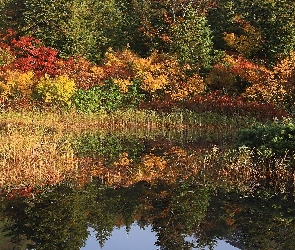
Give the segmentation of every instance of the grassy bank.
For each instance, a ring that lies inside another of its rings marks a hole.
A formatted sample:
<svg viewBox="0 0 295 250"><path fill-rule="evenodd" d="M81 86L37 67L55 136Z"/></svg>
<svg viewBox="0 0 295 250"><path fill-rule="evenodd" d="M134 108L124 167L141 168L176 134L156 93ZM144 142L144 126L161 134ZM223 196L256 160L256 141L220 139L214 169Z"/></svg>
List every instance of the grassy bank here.
<svg viewBox="0 0 295 250"><path fill-rule="evenodd" d="M248 126L253 121L250 119L235 117L230 118L211 113L199 113L188 111L177 111L167 114L159 114L153 111L141 111L135 110L119 111L109 114L105 112L93 114L80 114L76 112L60 112L55 110L39 111L8 111L0 113L0 133L1 137L0 146L0 168L1 172L0 183L1 186L8 186L55 183L64 179L68 173L72 173L78 169L78 161L72 147L71 143L78 135L86 132L91 133L111 133L112 135L151 139L162 137L179 140L185 135L193 140L193 137L198 137L199 141L213 140L212 138L217 138L232 137L239 128Z"/></svg>

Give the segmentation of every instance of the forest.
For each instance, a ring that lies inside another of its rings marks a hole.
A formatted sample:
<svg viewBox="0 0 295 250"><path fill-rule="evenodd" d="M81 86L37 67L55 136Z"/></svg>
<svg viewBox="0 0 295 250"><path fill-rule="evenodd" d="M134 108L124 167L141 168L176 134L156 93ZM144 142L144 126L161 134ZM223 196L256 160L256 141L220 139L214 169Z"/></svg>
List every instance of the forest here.
<svg viewBox="0 0 295 250"><path fill-rule="evenodd" d="M102 146L93 132L130 134L146 137L156 133L155 141L161 136L166 140L174 131L182 133L180 137L186 139L188 134L195 134L189 139L202 149L211 149L213 156L216 148L234 150L237 158L242 157L240 147L247 147L250 159L272 165L275 170L281 164L292 172L294 162L295 130L294 116L295 84L295 4L286 0L259 0L254 2L249 0L114 0L110 1L78 0L67 1L39 0L2 0L0 12L0 131L2 138L0 145L0 154L4 176L1 182L4 186L22 182L22 176L30 178L32 172L44 171L45 175L29 182L41 184L53 172L59 173L53 179L58 180L68 169L73 169L81 157L89 157L79 154L92 148L97 153ZM87 131L91 134L78 143L80 149L75 152L77 138ZM13 181L10 176L11 169L16 170ZM114 154L116 149L109 145Z"/></svg>
<svg viewBox="0 0 295 250"><path fill-rule="evenodd" d="M0 45L0 98L3 107L54 106L69 108L84 112L110 111L128 108L140 108L166 111L172 108L186 108L201 111L213 111L218 113L278 117L285 116L294 112L295 84L295 31L294 2L286 0L258 0L254 2L249 0L119 0L103 1L87 0L56 1L50 0L2 0L0 11L1 30Z"/></svg>
<svg viewBox="0 0 295 250"><path fill-rule="evenodd" d="M247 249L294 249L294 225L295 106L295 0L46 0L0 0L0 237L0 249L81 249L89 235L89 227L96 231L96 238L101 247L110 237L114 228L126 226L126 233L134 223L143 228L150 226L158 237L155 245L165 249L192 249L197 246L213 249L219 238L243 246ZM194 242L187 241L189 235Z"/></svg>

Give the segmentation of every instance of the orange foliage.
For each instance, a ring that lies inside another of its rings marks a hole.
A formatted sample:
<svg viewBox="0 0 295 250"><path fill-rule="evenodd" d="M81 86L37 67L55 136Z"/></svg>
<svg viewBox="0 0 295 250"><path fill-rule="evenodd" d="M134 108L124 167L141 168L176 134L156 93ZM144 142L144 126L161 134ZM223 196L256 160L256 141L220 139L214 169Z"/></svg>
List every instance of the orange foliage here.
<svg viewBox="0 0 295 250"><path fill-rule="evenodd" d="M74 80L77 88L88 89L94 86L103 84L102 83L102 81L105 77L105 73L103 68L96 65L95 65L89 61L81 57L71 57L69 60L65 61L60 61L57 63L58 69L57 75L66 75L70 78Z"/></svg>
<svg viewBox="0 0 295 250"><path fill-rule="evenodd" d="M204 85L202 77L196 74L192 76L187 75L185 69L180 66L176 59L155 52L150 56L146 58L141 58L136 55L127 49L127 50L120 52L115 52L109 49L103 66L107 75L113 78L115 83L118 84L123 92L127 92L127 87L133 84L133 80L139 80L141 83L141 88L149 93L153 96L156 96L155 92L160 92L167 95L174 100L181 100L190 96L196 95L204 91Z"/></svg>
<svg viewBox="0 0 295 250"><path fill-rule="evenodd" d="M293 52L287 57L278 62L276 66L274 66L272 71L268 70L268 75L263 80L259 82L255 82L246 90L245 94L248 98L270 102L272 102L278 105L286 106L290 106L294 105L295 95L295 84L294 86L295 78L295 53Z"/></svg>
<svg viewBox="0 0 295 250"><path fill-rule="evenodd" d="M259 101L278 104L282 102L286 99L288 92L293 91L291 83L291 78L285 77L290 75L291 70L291 64L283 61L273 70L261 65L256 64L240 56L232 56L226 55L222 61L216 64L206 79L206 82L211 89L216 90L224 90L229 94L240 94L250 100ZM286 72L283 65L288 65ZM242 89L238 89L242 82Z"/></svg>
<svg viewBox="0 0 295 250"><path fill-rule="evenodd" d="M224 39L228 45L229 46L234 49L239 53L246 57L248 57L255 54L255 53L261 49L263 40L261 34L258 29L253 26L247 21L242 19L241 16L236 16L235 19L236 24L241 28L243 34L239 35L237 35L234 33L224 33Z"/></svg>
<svg viewBox="0 0 295 250"><path fill-rule="evenodd" d="M238 85L238 79L244 81L246 86L250 86L263 83L268 81L272 76L272 72L265 67L261 65L257 65L241 56L226 55L220 62L216 64L206 79L206 81L210 88L212 88L215 90L226 90L230 94L235 94L239 92Z"/></svg>

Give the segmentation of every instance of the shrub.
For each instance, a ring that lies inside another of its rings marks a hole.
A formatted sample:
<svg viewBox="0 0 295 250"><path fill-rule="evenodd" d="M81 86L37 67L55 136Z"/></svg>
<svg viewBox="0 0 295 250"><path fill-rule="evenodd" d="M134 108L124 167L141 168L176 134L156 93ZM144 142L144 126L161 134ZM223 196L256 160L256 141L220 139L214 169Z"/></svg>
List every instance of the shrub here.
<svg viewBox="0 0 295 250"><path fill-rule="evenodd" d="M114 80L114 82L120 89L123 94L122 103L122 107L127 108L134 108L138 107L140 103L146 100L147 98L148 93L141 88L141 82L138 80L134 79L133 81L128 80L124 80L118 79L120 80Z"/></svg>
<svg viewBox="0 0 295 250"><path fill-rule="evenodd" d="M134 83L138 84L137 89L141 89L144 93L152 99L162 99L166 96L175 100L182 100L192 96L198 95L204 91L204 85L203 78L196 74L192 75L186 74L186 67L181 66L177 60L173 57L155 52L146 58L140 58L129 50L125 50L121 52L115 52L110 49L106 55L103 67L106 76L115 79L115 83L119 85L123 92L127 91L128 87L131 87Z"/></svg>
<svg viewBox="0 0 295 250"><path fill-rule="evenodd" d="M58 56L58 51L52 48L48 47L42 46L40 40L28 36L24 36L12 40L10 46L10 52L14 55L16 59L6 66L11 69L17 69L25 72L26 71L33 70L38 77L44 76L44 74L55 75L57 70L56 63L60 60Z"/></svg>
<svg viewBox="0 0 295 250"><path fill-rule="evenodd" d="M276 121L272 123L268 123L264 124L256 123L250 128L245 129L241 129L238 134L237 145L242 146L244 145L248 147L253 148L257 151L258 155L269 157L272 156L281 156L288 155L293 156L295 152L295 125L294 120L286 119L280 122Z"/></svg>
<svg viewBox="0 0 295 250"><path fill-rule="evenodd" d="M57 73L59 75L67 75L72 79L75 81L76 85L77 88L88 89L98 85L102 85L103 84L103 80L107 77L105 72L103 68L96 65L88 60L85 59L81 57L75 56L73 57L72 57L67 60L62 60L58 61L57 66L58 66Z"/></svg>
<svg viewBox="0 0 295 250"><path fill-rule="evenodd" d="M295 90L294 85L295 73L295 53L290 53L290 55L277 63L274 67L268 68L262 65L256 64L240 56L227 55L218 63L213 68L206 78L206 84L210 90L221 90L227 94L232 95L240 95L249 100L268 103L272 103L279 107L287 108L291 110L293 108L295 100Z"/></svg>
<svg viewBox="0 0 295 250"><path fill-rule="evenodd" d="M105 81L103 85L96 86L92 88L86 90L82 89L78 89L72 99L73 106L78 110L84 112L98 112L104 110L108 112L116 110L122 108L133 108L138 107L140 102L144 100L146 95L144 91L140 88L140 82L137 81L129 82L127 80L115 79L110 79Z"/></svg>
<svg viewBox="0 0 295 250"><path fill-rule="evenodd" d="M33 71L22 72L20 71L12 71L8 70L5 72L1 72L0 90L0 94L3 100L21 98L31 99L32 97L33 90L35 86L36 82L35 75Z"/></svg>
<svg viewBox="0 0 295 250"><path fill-rule="evenodd" d="M100 86L96 86L87 90L78 89L75 94L72 98L72 103L75 108L80 111L85 112L97 112L101 110L111 111L120 108L122 105L123 94L120 90L119 87L114 84L113 81L109 80L104 85Z"/></svg>
<svg viewBox="0 0 295 250"><path fill-rule="evenodd" d="M257 65L241 56L226 55L222 60L215 65L211 71L206 79L206 82L209 88L215 90L221 90L228 94L235 95L239 95L245 92L250 87L254 85L263 85L268 82L272 75L270 70L260 65ZM260 101L265 100L252 95L251 99L259 100ZM246 96L250 98L249 94Z"/></svg>
<svg viewBox="0 0 295 250"><path fill-rule="evenodd" d="M40 79L36 87L35 96L34 96L37 100L50 104L60 104L64 105L69 106L71 102L71 98L74 93L76 89L74 80L71 79L67 76L59 76L53 77L53 78L48 75L46 75Z"/></svg>

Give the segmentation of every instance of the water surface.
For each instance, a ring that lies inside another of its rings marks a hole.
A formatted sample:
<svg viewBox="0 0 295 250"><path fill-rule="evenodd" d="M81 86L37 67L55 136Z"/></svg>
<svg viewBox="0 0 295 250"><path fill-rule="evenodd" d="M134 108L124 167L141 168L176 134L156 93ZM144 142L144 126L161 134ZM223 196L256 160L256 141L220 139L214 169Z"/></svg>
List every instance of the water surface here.
<svg viewBox="0 0 295 250"><path fill-rule="evenodd" d="M247 150L235 151L227 151L226 144L217 142L203 143L190 137L183 140L160 138L142 138L118 137L114 135L84 134L77 136L73 144L74 151L79 159L75 175L57 184L28 188L12 188L2 193L0 207L0 249L43 249L47 250L112 249L217 249L295 249L295 211L293 173L284 168L274 170L270 168L271 161L254 163Z"/></svg>

